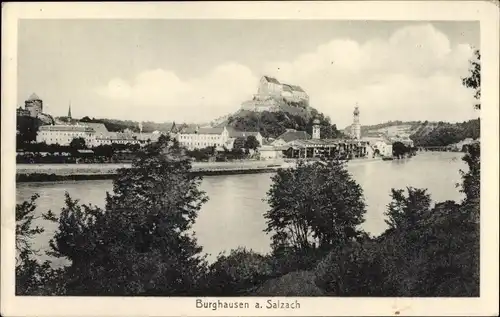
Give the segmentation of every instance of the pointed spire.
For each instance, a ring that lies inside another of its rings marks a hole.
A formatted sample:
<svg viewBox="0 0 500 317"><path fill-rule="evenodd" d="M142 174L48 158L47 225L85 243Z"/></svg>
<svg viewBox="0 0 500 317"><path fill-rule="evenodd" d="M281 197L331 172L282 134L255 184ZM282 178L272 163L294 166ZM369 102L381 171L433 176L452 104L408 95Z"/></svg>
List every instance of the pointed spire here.
<svg viewBox="0 0 500 317"><path fill-rule="evenodd" d="M170 131L172 133L178 133L179 131L176 126L175 121L174 120L171 128Z"/></svg>
<svg viewBox="0 0 500 317"><path fill-rule="evenodd" d="M72 118L71 109L71 100L69 103L68 115L67 116L70 120Z"/></svg>

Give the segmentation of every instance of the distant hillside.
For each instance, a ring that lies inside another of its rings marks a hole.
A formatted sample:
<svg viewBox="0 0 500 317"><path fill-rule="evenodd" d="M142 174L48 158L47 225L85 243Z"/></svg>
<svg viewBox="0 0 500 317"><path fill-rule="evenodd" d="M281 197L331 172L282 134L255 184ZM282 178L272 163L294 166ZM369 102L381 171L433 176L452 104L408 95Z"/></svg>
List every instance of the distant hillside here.
<svg viewBox="0 0 500 317"><path fill-rule="evenodd" d="M376 136L383 134L392 137L403 137L408 136L414 141L415 145L426 146L444 146L456 143L468 138L477 139L480 135L480 123L478 119L467 121L460 123L408 121L410 122L396 121L390 121L385 123L374 125L361 127L361 132L362 136ZM349 134L350 126L344 130L344 133Z"/></svg>
<svg viewBox="0 0 500 317"><path fill-rule="evenodd" d="M420 126L410 137L416 145L427 146L444 146L454 144L468 138L477 139L480 137L480 119L474 119L476 120L465 121L461 123L451 123L441 122L435 123L423 122Z"/></svg>
<svg viewBox="0 0 500 317"><path fill-rule="evenodd" d="M99 123L103 123L109 131L113 132L117 132L129 129L135 132L139 132L139 122L137 121L126 120L108 119L100 119L84 117L79 122ZM167 122L159 123L148 121L144 121L146 122L142 122L143 128L143 133L150 133L155 131L169 132L174 122ZM186 124L189 126L195 126L195 124ZM177 125L184 124L177 121Z"/></svg>
<svg viewBox="0 0 500 317"><path fill-rule="evenodd" d="M392 136L408 136L418 129L422 122L414 121L405 122L401 121L389 121L381 124L361 126L361 134L364 136L375 136L381 134ZM345 134L350 134L350 126L343 130Z"/></svg>

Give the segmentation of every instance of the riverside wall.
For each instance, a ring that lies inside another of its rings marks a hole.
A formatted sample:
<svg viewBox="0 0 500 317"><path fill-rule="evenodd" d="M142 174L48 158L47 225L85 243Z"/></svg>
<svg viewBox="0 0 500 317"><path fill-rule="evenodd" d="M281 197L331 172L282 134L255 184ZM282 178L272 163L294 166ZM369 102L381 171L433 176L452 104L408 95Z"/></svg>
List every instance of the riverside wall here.
<svg viewBox="0 0 500 317"><path fill-rule="evenodd" d="M123 168L130 168L132 164L16 164L16 182L44 181L79 180L111 179L117 174L117 170ZM192 162L192 174L211 176L212 175L248 174L251 173L267 173L275 171L281 167L286 167L285 162L281 160L268 160L264 161L244 161L222 162Z"/></svg>
<svg viewBox="0 0 500 317"><path fill-rule="evenodd" d="M116 174L118 169L125 168L130 168L132 164L16 164L16 182L36 182L51 181L74 180L90 180L113 179ZM280 168L284 168L294 166L294 161L285 160L266 160L262 161L254 160L250 161L217 162L192 162L192 174L207 176L260 173L271 173ZM382 160L379 158L373 159L357 159L349 161L348 164L355 164L373 162Z"/></svg>

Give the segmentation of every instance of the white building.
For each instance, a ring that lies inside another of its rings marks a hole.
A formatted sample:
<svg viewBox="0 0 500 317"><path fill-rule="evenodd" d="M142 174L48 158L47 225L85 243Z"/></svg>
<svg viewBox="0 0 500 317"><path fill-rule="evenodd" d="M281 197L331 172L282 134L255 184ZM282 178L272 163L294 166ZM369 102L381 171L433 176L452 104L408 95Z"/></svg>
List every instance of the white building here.
<svg viewBox="0 0 500 317"><path fill-rule="evenodd" d="M60 125L48 125L40 126L37 134L36 141L39 143L45 142L47 144L58 144L62 146L68 146L74 138L83 138L88 147L95 143L95 130L92 128L87 126L76 124L78 125Z"/></svg>
<svg viewBox="0 0 500 317"><path fill-rule="evenodd" d="M287 149L284 147L275 146L271 145L264 145L259 149L260 159L262 160L279 159L283 158L283 151Z"/></svg>
<svg viewBox="0 0 500 317"><path fill-rule="evenodd" d="M179 144L191 150L196 149L200 149L212 146L217 147L222 147L228 142L229 138L229 133L226 127L220 128L202 128L196 127L194 128L188 127L174 134L174 137L178 140Z"/></svg>
<svg viewBox="0 0 500 317"><path fill-rule="evenodd" d="M115 132L103 132L101 133L96 133L94 138L94 142L89 147L95 147L103 145L122 144L137 144L142 145L146 143L139 139L136 135L131 133Z"/></svg>

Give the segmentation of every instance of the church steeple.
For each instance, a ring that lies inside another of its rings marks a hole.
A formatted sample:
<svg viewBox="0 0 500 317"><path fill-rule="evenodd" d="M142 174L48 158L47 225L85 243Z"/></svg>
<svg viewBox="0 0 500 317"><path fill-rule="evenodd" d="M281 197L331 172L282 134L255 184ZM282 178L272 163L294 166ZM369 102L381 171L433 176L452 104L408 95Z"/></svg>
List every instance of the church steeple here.
<svg viewBox="0 0 500 317"><path fill-rule="evenodd" d="M360 113L358 103L356 103L355 108L353 112L353 117L352 132L351 130L352 136L353 138L359 140L361 137L361 127L359 119L360 115Z"/></svg>
<svg viewBox="0 0 500 317"><path fill-rule="evenodd" d="M70 120L72 118L71 109L71 101L69 104L68 114L67 116Z"/></svg>

